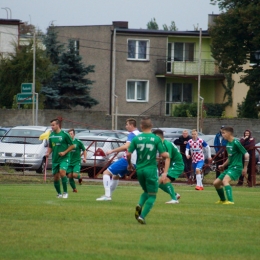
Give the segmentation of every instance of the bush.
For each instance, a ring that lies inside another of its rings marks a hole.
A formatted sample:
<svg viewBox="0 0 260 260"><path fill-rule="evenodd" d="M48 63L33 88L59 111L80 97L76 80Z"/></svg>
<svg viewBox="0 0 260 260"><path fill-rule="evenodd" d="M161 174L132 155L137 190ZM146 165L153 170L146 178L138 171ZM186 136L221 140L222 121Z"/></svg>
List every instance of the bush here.
<svg viewBox="0 0 260 260"><path fill-rule="evenodd" d="M185 104L181 104L174 107L173 116L176 117L196 117L197 115L197 103L183 103ZM207 115L207 117L221 117L226 105L224 104L218 104L208 103L204 103L203 106L203 116Z"/></svg>

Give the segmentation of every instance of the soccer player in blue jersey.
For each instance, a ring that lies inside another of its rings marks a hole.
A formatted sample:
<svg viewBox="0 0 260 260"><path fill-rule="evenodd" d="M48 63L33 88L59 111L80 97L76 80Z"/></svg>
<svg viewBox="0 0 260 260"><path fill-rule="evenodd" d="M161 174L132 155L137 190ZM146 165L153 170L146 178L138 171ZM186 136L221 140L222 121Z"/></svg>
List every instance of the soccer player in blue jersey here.
<svg viewBox="0 0 260 260"><path fill-rule="evenodd" d="M113 153L125 151L123 158L120 159L114 163L109 166L103 173L103 184L105 191L105 195L101 196L102 197L95 199L98 201L111 201L112 199L111 197L112 193L116 188L118 184L119 180L120 177L124 177L128 172L127 167L128 165L126 156L126 152L129 146L131 141L134 137L140 133L136 126L136 120L132 118L130 118L126 120L126 126L125 126L128 132L129 132L127 140L125 144L119 147L109 151L106 154L108 155ZM132 161L132 162L135 166L136 163L136 156L133 156ZM111 175L112 177L112 182L110 179Z"/></svg>

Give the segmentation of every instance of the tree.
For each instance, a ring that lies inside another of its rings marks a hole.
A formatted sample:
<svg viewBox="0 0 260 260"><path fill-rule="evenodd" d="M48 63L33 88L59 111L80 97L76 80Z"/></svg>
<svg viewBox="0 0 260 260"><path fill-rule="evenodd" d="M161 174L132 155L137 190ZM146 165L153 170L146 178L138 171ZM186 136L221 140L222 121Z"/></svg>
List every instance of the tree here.
<svg viewBox="0 0 260 260"><path fill-rule="evenodd" d="M20 46L19 49L16 45L16 54L10 54L10 57L1 59L0 64L0 107L12 108L13 98L16 94L21 92L21 83L33 82L33 43L32 41L26 46ZM50 69L50 63L49 59L44 56L44 51L37 47L36 48L36 76L35 80L36 92L38 92L40 87L41 82L48 81L52 74L52 72Z"/></svg>
<svg viewBox="0 0 260 260"><path fill-rule="evenodd" d="M159 27L157 23L155 18L152 18L150 22L147 23L147 29L154 30L159 30Z"/></svg>
<svg viewBox="0 0 260 260"><path fill-rule="evenodd" d="M213 56L218 63L222 72L227 73L239 73L243 71L244 75L240 82L247 84L250 88L247 95L243 109L245 109L242 114L246 117L251 118L257 118L256 106L260 99L260 86L259 73L260 75L259 59L257 66L253 66L249 69L244 69L244 65L250 60L250 54L253 54L260 50L260 15L259 17L260 9L260 2L257 0L211 0L211 4L218 4L221 10L225 10L225 13L220 14L215 20L215 25L210 28L210 34L212 38L212 44L211 48Z"/></svg>
<svg viewBox="0 0 260 260"><path fill-rule="evenodd" d="M68 44L68 48L67 52L62 53L59 60L58 65L58 70L54 74L52 80L47 84L42 87L42 93L46 96L45 103L45 108L64 109L70 109L78 105L85 107L90 108L99 102L90 96L90 91L93 81L90 80L84 77L94 71L94 64L87 67L81 62L82 59L75 49L74 42L73 40L69 40Z"/></svg>
<svg viewBox="0 0 260 260"><path fill-rule="evenodd" d="M174 21L172 21L170 26L169 27L165 24L163 24L163 30L168 31L178 31L178 27L177 29L176 25Z"/></svg>
<svg viewBox="0 0 260 260"><path fill-rule="evenodd" d="M61 53L62 53L64 49L64 45L60 43L57 39L57 33L54 28L54 26L51 26L47 29L47 33L43 39L43 43L45 44L46 48L46 53L47 57L49 57L52 63L52 64L57 65L59 61L59 57Z"/></svg>

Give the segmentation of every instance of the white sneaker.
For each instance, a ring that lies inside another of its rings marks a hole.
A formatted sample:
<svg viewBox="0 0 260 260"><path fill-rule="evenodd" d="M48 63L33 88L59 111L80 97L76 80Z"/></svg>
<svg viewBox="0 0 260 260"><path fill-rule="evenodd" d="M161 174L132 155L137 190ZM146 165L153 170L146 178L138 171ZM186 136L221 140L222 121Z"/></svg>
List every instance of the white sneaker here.
<svg viewBox="0 0 260 260"><path fill-rule="evenodd" d="M168 204L178 204L180 202L177 200L172 200L174 199L171 200L165 203Z"/></svg>
<svg viewBox="0 0 260 260"><path fill-rule="evenodd" d="M100 196L102 197L96 199L96 201L110 201L113 199L110 197L104 196Z"/></svg>
<svg viewBox="0 0 260 260"><path fill-rule="evenodd" d="M175 195L177 200L179 200L181 198L180 194L176 193Z"/></svg>
<svg viewBox="0 0 260 260"><path fill-rule="evenodd" d="M65 193L64 191L62 198L63 198L67 199L68 197L68 193Z"/></svg>
<svg viewBox="0 0 260 260"><path fill-rule="evenodd" d="M57 194L57 198L62 198L62 194Z"/></svg>

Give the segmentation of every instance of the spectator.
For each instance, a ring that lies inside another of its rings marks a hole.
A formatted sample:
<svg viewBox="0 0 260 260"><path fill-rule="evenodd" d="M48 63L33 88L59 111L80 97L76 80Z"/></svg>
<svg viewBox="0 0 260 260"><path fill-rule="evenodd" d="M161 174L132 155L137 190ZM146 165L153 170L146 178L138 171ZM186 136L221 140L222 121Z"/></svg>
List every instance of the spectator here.
<svg viewBox="0 0 260 260"><path fill-rule="evenodd" d="M240 140L240 142L244 147L247 151L249 153L250 157L247 170L248 178L248 185L251 181L251 171L252 167L251 163L252 153L254 152L255 140L252 136L251 131L247 129L246 131L245 129L244 135ZM245 176L241 175L238 181L237 186L242 186L244 181L244 177Z"/></svg>
<svg viewBox="0 0 260 260"><path fill-rule="evenodd" d="M214 160L216 164L216 178L218 178L220 174L219 165L223 165L226 160L227 156L225 146L226 148L227 140L224 139L221 132L224 127L224 125L222 125L219 132L216 135L214 141L214 148L216 152L216 156Z"/></svg>
<svg viewBox="0 0 260 260"><path fill-rule="evenodd" d="M188 160L185 154L186 146L186 145L189 140L193 138L189 135L189 134L187 130L184 130L181 136L175 140L174 139L174 144L180 146L180 151L183 159L184 165L184 171L186 175L188 181L194 175L192 174L191 173L191 166L192 162L190 157Z"/></svg>

